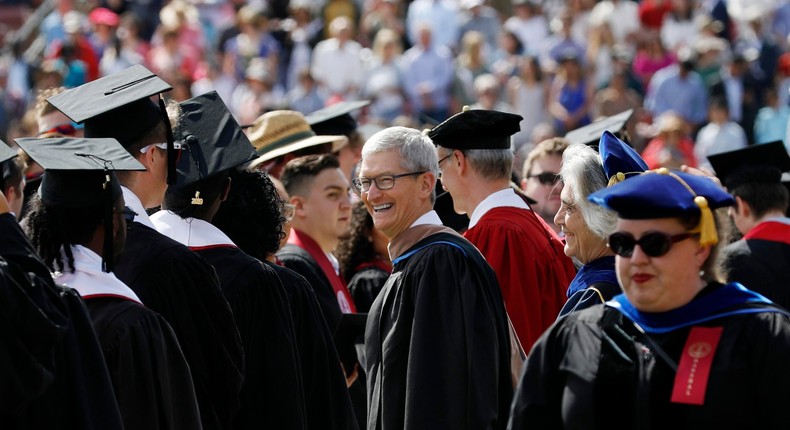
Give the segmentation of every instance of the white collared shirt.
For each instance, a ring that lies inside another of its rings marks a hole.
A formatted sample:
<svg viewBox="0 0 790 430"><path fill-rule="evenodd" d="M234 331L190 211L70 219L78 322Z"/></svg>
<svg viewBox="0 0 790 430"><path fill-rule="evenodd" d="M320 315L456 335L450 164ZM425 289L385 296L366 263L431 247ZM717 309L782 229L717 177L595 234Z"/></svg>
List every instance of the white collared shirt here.
<svg viewBox="0 0 790 430"><path fill-rule="evenodd" d="M190 248L196 248L221 245L230 246L236 246L231 239L215 226L206 221L194 218L183 218L176 214L166 210L162 210L153 215L150 219L153 224L155 229L162 234Z"/></svg>
<svg viewBox="0 0 790 430"><path fill-rule="evenodd" d="M129 189L121 185L125 205L138 214L134 217L134 221L142 224L150 228L156 229L148 216L146 211L142 204L140 199Z"/></svg>
<svg viewBox="0 0 790 430"><path fill-rule="evenodd" d="M432 210L424 214L414 221L410 228L420 225L443 225L441 220L436 211Z"/></svg>
<svg viewBox="0 0 790 430"><path fill-rule="evenodd" d="M72 245L71 250L74 260L75 273L58 273L52 274L55 282L74 289L84 298L89 298L97 296L119 296L143 304L138 296L112 273L102 272L102 258L90 249L80 245ZM61 251L63 257L65 262L65 252Z"/></svg>
<svg viewBox="0 0 790 430"><path fill-rule="evenodd" d="M486 213L492 209L500 207L511 207L530 210L529 206L526 203L521 197L519 197L513 189L508 187L508 188L493 193L480 202L474 210L470 217L469 228L470 229L474 227Z"/></svg>

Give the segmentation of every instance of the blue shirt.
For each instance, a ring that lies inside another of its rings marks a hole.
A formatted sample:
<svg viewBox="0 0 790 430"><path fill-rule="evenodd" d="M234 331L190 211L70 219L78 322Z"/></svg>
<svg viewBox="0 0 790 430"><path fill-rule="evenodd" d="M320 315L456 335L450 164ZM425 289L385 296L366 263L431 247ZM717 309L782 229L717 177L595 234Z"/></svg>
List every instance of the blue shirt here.
<svg viewBox="0 0 790 430"><path fill-rule="evenodd" d="M418 111L423 110L423 101L419 91L421 86L427 89L429 98L434 102L434 108L443 109L449 108L450 102L450 90L454 75L453 59L448 50L444 47L424 49L418 45L411 48L404 53L402 61L404 88L414 109Z"/></svg>
<svg viewBox="0 0 790 430"><path fill-rule="evenodd" d="M708 108L707 101L707 90L701 77L695 72L691 71L685 79L680 77L679 65L673 65L661 70L654 75L650 82L647 96L645 102L645 106L656 117L670 110L677 112L687 121L694 125L699 125L706 121Z"/></svg>

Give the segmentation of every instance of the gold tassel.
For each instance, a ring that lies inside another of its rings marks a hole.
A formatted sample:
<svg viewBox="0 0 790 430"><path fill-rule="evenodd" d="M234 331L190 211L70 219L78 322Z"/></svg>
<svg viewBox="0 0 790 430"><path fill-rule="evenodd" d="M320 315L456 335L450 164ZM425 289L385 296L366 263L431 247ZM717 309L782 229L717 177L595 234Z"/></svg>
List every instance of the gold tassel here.
<svg viewBox="0 0 790 430"><path fill-rule="evenodd" d="M618 172L610 178L607 187L610 187L625 180L626 176L623 172Z"/></svg>
<svg viewBox="0 0 790 430"><path fill-rule="evenodd" d="M694 203L699 207L701 212L699 224L697 228L700 234L700 238L699 242L701 246L706 246L718 244L718 239L715 222L712 211L709 206L706 198L702 196L696 196L694 199Z"/></svg>

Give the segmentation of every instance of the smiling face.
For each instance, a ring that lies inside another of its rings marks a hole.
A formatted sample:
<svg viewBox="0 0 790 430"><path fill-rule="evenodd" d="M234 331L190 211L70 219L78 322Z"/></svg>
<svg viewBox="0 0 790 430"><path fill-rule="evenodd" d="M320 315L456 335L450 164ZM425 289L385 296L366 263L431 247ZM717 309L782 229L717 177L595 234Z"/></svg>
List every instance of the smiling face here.
<svg viewBox="0 0 790 430"><path fill-rule="evenodd" d="M292 196L291 202L296 205L296 210L293 227L305 232L319 244L324 251L329 252L335 247L339 239L347 231L351 214L351 207L348 182L339 168L329 168L320 172L312 181L309 191L303 196Z"/></svg>
<svg viewBox="0 0 790 430"><path fill-rule="evenodd" d="M562 160L561 155L549 154L535 159L528 173L528 177L524 178L522 182L522 188L527 195L537 202L531 206L544 220L551 220L558 210L560 206L560 194L564 184L560 181L553 183L547 183L541 182L539 175L544 174L550 174L557 175L560 171Z"/></svg>
<svg viewBox="0 0 790 430"><path fill-rule="evenodd" d="M430 197L434 186L433 174L429 172L423 174L400 177L396 179L392 188L387 190L381 190L372 182L369 191L361 193L361 199L366 206L373 219L374 225L391 240L399 234L409 228L413 222L431 209ZM407 173L401 166L401 157L395 149L371 154L362 160L359 174L360 178L375 178L385 175L397 175Z"/></svg>
<svg viewBox="0 0 790 430"><path fill-rule="evenodd" d="M566 185L563 189L561 195L561 205L554 219L554 223L561 229L565 236L565 241L564 252L567 256L576 258L584 264L586 264L608 253L606 246L606 241L594 234L588 226L580 209L574 200L573 193L573 189L570 185Z"/></svg>
<svg viewBox="0 0 790 430"><path fill-rule="evenodd" d="M675 242L666 254L659 257L649 257L638 244L635 248L631 257L616 256L616 267L618 280L627 298L638 310L646 312L664 312L678 308L690 302L705 286L699 274L701 268L710 253L710 247L701 247L695 237ZM660 232L672 236L687 232L677 218L664 218L662 219L630 220L618 219L616 231L629 233L637 240L649 232Z"/></svg>

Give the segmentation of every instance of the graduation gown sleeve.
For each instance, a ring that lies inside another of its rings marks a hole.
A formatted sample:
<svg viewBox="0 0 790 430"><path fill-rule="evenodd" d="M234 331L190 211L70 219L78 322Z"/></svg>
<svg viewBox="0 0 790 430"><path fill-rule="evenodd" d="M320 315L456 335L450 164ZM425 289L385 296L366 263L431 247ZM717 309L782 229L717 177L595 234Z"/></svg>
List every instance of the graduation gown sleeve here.
<svg viewBox="0 0 790 430"><path fill-rule="evenodd" d="M99 338L114 387L115 395L123 417L125 430L158 430L198 429L202 428L190 372L175 335L169 325L160 315L131 301L115 298L91 298L86 300L94 326Z"/></svg>

